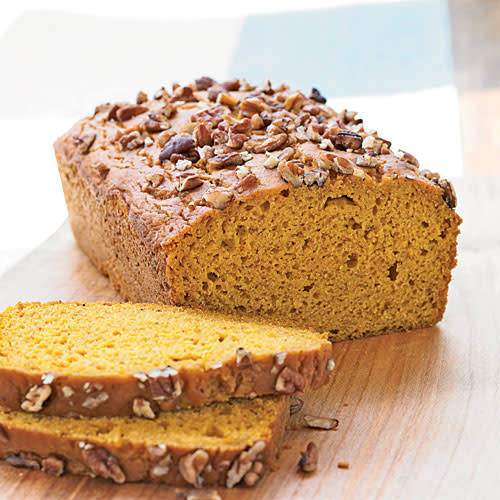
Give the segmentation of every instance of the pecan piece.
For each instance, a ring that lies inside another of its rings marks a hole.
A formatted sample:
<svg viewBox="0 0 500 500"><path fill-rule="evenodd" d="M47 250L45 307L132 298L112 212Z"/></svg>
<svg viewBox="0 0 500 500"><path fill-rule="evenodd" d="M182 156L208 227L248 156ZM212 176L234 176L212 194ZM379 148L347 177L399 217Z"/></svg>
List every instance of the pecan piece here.
<svg viewBox="0 0 500 500"><path fill-rule="evenodd" d="M155 419L156 415L149 401L143 398L135 398L133 401L133 412L136 416L145 418L150 419Z"/></svg>
<svg viewBox="0 0 500 500"><path fill-rule="evenodd" d="M306 448L306 452L301 452L301 457L298 465L303 472L313 472L317 469L318 459L318 448L314 442L309 442Z"/></svg>
<svg viewBox="0 0 500 500"><path fill-rule="evenodd" d="M207 96L210 101L215 102L216 102L219 94L224 90L220 85L216 84L207 89Z"/></svg>
<svg viewBox="0 0 500 500"><path fill-rule="evenodd" d="M31 458L27 458L14 454L8 454L5 460L8 464L14 467L30 469L31 470L40 470L40 464L37 459Z"/></svg>
<svg viewBox="0 0 500 500"><path fill-rule="evenodd" d="M240 133L245 134L249 132L252 128L252 121L248 118L242 118L244 119L238 121L233 125L231 126L230 130L235 133Z"/></svg>
<svg viewBox="0 0 500 500"><path fill-rule="evenodd" d="M81 442L79 444L81 450L83 461L90 469L95 474L104 478L109 478L119 484L125 483L126 477L117 460L112 454L102 447L96 447L92 444Z"/></svg>
<svg viewBox="0 0 500 500"><path fill-rule="evenodd" d="M221 85L222 88L227 91L236 91L240 89L240 82L239 80L235 78L235 79L224 81Z"/></svg>
<svg viewBox="0 0 500 500"><path fill-rule="evenodd" d="M88 396L82 403L82 407L89 409L94 409L96 408L105 402L109 399L109 395L105 392L102 392L92 396Z"/></svg>
<svg viewBox="0 0 500 500"><path fill-rule="evenodd" d="M52 455L48 457L43 459L42 460L42 471L48 474L53 476L58 477L64 474L65 464L64 460Z"/></svg>
<svg viewBox="0 0 500 500"><path fill-rule="evenodd" d="M132 150L141 146L144 144L144 139L139 131L137 130L125 135L120 138L119 142L123 150Z"/></svg>
<svg viewBox="0 0 500 500"><path fill-rule="evenodd" d="M325 104L327 101L325 97L323 97L319 90L317 88L313 87L309 96L309 98L321 104Z"/></svg>
<svg viewBox="0 0 500 500"><path fill-rule="evenodd" d="M127 105L120 108L116 111L116 118L120 121L126 121L149 110L148 106L138 105L134 105L130 104L132 105Z"/></svg>
<svg viewBox="0 0 500 500"><path fill-rule="evenodd" d="M287 182L292 184L295 187L299 187L303 184L304 169L304 165L300 162L296 160L290 161L282 161L278 166L278 172L282 179Z"/></svg>
<svg viewBox="0 0 500 500"><path fill-rule="evenodd" d="M337 172L339 173L346 174L346 175L353 174L354 170L354 164L349 159L342 157L338 156L340 157L335 157L332 169Z"/></svg>
<svg viewBox="0 0 500 500"><path fill-rule="evenodd" d="M217 82L211 78L207 76L204 76L200 78L195 80L195 86L198 91L203 91L214 85Z"/></svg>
<svg viewBox="0 0 500 500"><path fill-rule="evenodd" d="M195 129L193 134L198 147L210 146L213 144L212 133L205 123L200 123Z"/></svg>
<svg viewBox="0 0 500 500"><path fill-rule="evenodd" d="M50 396L52 392L51 385L44 384L39 386L37 385L31 387L26 395L20 407L25 411L30 412L37 412L41 411L45 402Z"/></svg>
<svg viewBox="0 0 500 500"><path fill-rule="evenodd" d="M136 104L140 105L148 101L148 97L146 93L142 91L139 91L136 97Z"/></svg>
<svg viewBox="0 0 500 500"><path fill-rule="evenodd" d="M77 147L78 151L82 154L87 154L94 143L96 138L96 133L87 133L80 136L73 136L73 142Z"/></svg>
<svg viewBox="0 0 500 500"><path fill-rule="evenodd" d="M295 93L287 97L285 101L285 110L287 111L291 111L298 114L303 103L305 99L304 95L303 94L299 92L295 92Z"/></svg>
<svg viewBox="0 0 500 500"><path fill-rule="evenodd" d="M444 190L443 194L443 198L446 202L450 208L455 208L457 204L457 199L455 190L452 184L446 179L443 178L438 181L438 185Z"/></svg>
<svg viewBox="0 0 500 500"><path fill-rule="evenodd" d="M236 352L236 364L237 368L241 369L246 368L252 366L252 357L251 353L243 348L238 348Z"/></svg>
<svg viewBox="0 0 500 500"><path fill-rule="evenodd" d="M164 118L159 120L160 116L156 113L151 113L147 119L142 123L141 127L148 132L153 133L157 133L170 128L170 123Z"/></svg>
<svg viewBox="0 0 500 500"><path fill-rule="evenodd" d="M231 129L229 130L227 146L232 149L241 149L248 138L247 135L243 134L235 134Z"/></svg>
<svg viewBox="0 0 500 500"><path fill-rule="evenodd" d="M322 187L328 177L328 173L323 170L318 169L316 170L304 173L303 179L304 185L311 186L316 183L320 187Z"/></svg>
<svg viewBox="0 0 500 500"><path fill-rule="evenodd" d="M264 441L256 441L249 449L242 452L240 454L234 461L227 474L226 485L227 488L232 488L242 480L246 474L252 470L256 461L257 461L259 455L264 452L266 445ZM257 470L260 470L259 476L262 472L262 468L257 465Z"/></svg>
<svg viewBox="0 0 500 500"><path fill-rule="evenodd" d="M225 154L217 155L211 158L207 161L208 168L211 170L230 166L234 166L243 164L243 160L240 154L236 152L232 152L234 153L229 153Z"/></svg>
<svg viewBox="0 0 500 500"><path fill-rule="evenodd" d="M238 193L241 193L246 190L254 187L258 185L258 180L256 176L255 175L250 173L249 175L244 176L242 180L237 184L236 189Z"/></svg>
<svg viewBox="0 0 500 500"><path fill-rule="evenodd" d="M192 453L184 456L179 461L179 470L183 478L189 483L199 488L203 486L204 479L201 475L209 461L209 455L204 449L199 449Z"/></svg>
<svg viewBox="0 0 500 500"><path fill-rule="evenodd" d="M399 150L396 154L397 157L402 160L405 161L418 168L419 167L419 163L417 159L411 154L402 150Z"/></svg>
<svg viewBox="0 0 500 500"><path fill-rule="evenodd" d="M213 189L209 189L204 195L203 198L207 203L209 205L213 208L218 209L224 209L233 197L232 193L228 191L221 191Z"/></svg>
<svg viewBox="0 0 500 500"><path fill-rule="evenodd" d="M334 367L335 367L335 363L333 359L328 359L326 366L326 371L330 372L333 371Z"/></svg>
<svg viewBox="0 0 500 500"><path fill-rule="evenodd" d="M190 137L176 136L171 139L160 153L159 157L160 161L170 160L173 154L180 154L187 153L195 145L194 140Z"/></svg>
<svg viewBox="0 0 500 500"><path fill-rule="evenodd" d="M191 174L185 177L181 176L178 177L177 191L182 192L187 191L195 188L203 184L203 181L199 175L195 174Z"/></svg>
<svg viewBox="0 0 500 500"><path fill-rule="evenodd" d="M282 147L286 142L288 137L286 133L282 133L273 135L262 140L257 140L249 141L249 145L253 152L258 153L270 152L278 149Z"/></svg>
<svg viewBox="0 0 500 500"><path fill-rule="evenodd" d="M163 458L151 468L150 473L151 478L158 478L167 475L170 469L170 467L173 461L171 456L167 454L167 456Z"/></svg>
<svg viewBox="0 0 500 500"><path fill-rule="evenodd" d="M281 371L276 380L275 386L275 390L278 392L290 395L302 393L306 385L306 381L304 377L299 373L287 366L285 366Z"/></svg>
<svg viewBox="0 0 500 500"><path fill-rule="evenodd" d="M361 148L363 141L362 137L358 134L354 132L347 130L343 130L336 135L334 142L335 147L342 150L352 149L353 150L357 150Z"/></svg>
<svg viewBox="0 0 500 500"><path fill-rule="evenodd" d="M296 396L292 396L291 398L292 398L290 406L290 416L291 416L301 411L302 408L304 404L304 401Z"/></svg>
<svg viewBox="0 0 500 500"><path fill-rule="evenodd" d="M243 115L247 117L251 117L255 114L261 113L261 112L269 109L269 108L264 101L258 98L254 97L250 97L243 100L240 105L240 110Z"/></svg>
<svg viewBox="0 0 500 500"><path fill-rule="evenodd" d="M356 165L363 167L367 167L374 168L378 165L379 161L377 156L373 151L369 151L356 159Z"/></svg>
<svg viewBox="0 0 500 500"><path fill-rule="evenodd" d="M332 430L337 429L339 423L338 419L331 418L327 417L321 417L310 415L304 415L304 420L308 427L317 429Z"/></svg>
<svg viewBox="0 0 500 500"><path fill-rule="evenodd" d="M216 102L221 105L227 106L231 109L233 109L237 106L238 102L238 100L232 95L224 92L220 92L217 97L217 98Z"/></svg>
<svg viewBox="0 0 500 500"><path fill-rule="evenodd" d="M196 102L199 100L194 96L192 87L186 86L182 86L184 87L179 87L175 90L173 95L170 99L170 102L174 102L181 101L186 103L189 102Z"/></svg>
<svg viewBox="0 0 500 500"><path fill-rule="evenodd" d="M177 370L170 366L168 366L164 369L154 369L147 375L151 393L152 399L160 401L179 397L182 393L182 388L180 378Z"/></svg>

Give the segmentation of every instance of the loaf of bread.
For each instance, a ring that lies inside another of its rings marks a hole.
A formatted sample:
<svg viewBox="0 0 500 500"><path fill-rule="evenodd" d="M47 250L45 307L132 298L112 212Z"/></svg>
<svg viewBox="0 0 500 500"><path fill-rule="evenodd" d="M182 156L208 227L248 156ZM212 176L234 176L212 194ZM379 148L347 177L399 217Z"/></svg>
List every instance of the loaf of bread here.
<svg viewBox="0 0 500 500"><path fill-rule="evenodd" d="M84 474L108 478L118 483L141 481L153 481L171 485L196 487L218 485L230 488L237 485L254 486L275 463L283 433L288 419L288 397L281 396L252 400L234 400L228 403L215 403L210 406L162 413L154 422L134 417L103 417L75 419L17 412L0 412L0 457L13 466L44 471L57 477L65 473Z"/></svg>
<svg viewBox="0 0 500 500"><path fill-rule="evenodd" d="M270 325L236 316L170 306L141 304L27 303L8 308L0 317L0 402L3 408L49 415L70 416L133 416L155 419L160 411L202 405L237 397L253 398L259 395L278 394L293 395L318 388L330 380L333 367L332 346L327 337L308 330Z"/></svg>
<svg viewBox="0 0 500 500"><path fill-rule="evenodd" d="M138 302L158 302L256 314L271 321L311 327L338 340L433 325L443 317L452 268L456 265L456 242L461 218L455 213L456 197L452 185L437 174L421 169L415 157L403 151L392 152L390 142L367 130L354 111L334 112L315 88L309 97L284 85L274 88L267 82L258 87L237 79L220 83L206 77L186 86L174 85L171 94L162 88L150 99L141 91L135 102L98 105L93 116L80 121L54 144L73 232L81 248L127 300Z"/></svg>

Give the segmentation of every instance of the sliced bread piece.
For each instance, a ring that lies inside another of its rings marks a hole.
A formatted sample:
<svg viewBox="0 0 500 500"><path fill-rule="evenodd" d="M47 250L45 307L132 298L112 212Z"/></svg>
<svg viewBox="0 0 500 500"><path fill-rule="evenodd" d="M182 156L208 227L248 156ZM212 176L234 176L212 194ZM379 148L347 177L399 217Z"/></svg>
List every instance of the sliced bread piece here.
<svg viewBox="0 0 500 500"><path fill-rule="evenodd" d="M274 394L294 394L318 388L329 381L333 367L332 346L326 336L306 330L274 326L245 318L170 306L135 304L27 303L8 308L0 317L0 396L2 406L7 409L63 416L137 416L154 419L160 411L203 405L232 398Z"/></svg>
<svg viewBox="0 0 500 500"><path fill-rule="evenodd" d="M119 483L149 480L171 485L196 487L216 485L231 487L239 484L254 486L276 461L282 436L288 420L288 397L282 396L247 400L234 400L227 403L215 403L209 406L162 413L152 423L137 417L106 417L71 419L18 412L0 413L0 457L13 466L43 471L58 476L66 473L85 474L107 478Z"/></svg>

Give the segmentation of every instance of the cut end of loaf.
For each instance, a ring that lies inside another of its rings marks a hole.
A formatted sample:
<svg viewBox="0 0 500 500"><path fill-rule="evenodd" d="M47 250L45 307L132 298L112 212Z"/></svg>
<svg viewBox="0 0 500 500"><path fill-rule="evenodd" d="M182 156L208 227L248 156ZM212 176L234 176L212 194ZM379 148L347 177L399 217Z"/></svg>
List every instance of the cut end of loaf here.
<svg viewBox="0 0 500 500"><path fill-rule="evenodd" d="M257 314L282 323L307 325L319 331L328 332L333 341L433 325L441 319L446 305L447 289L456 260L456 242L460 218L444 201L439 190L420 182L403 179L379 182L352 177L325 184L322 188L285 188L271 196L254 198L212 215L184 234L168 256L168 273L178 303L190 305L199 304L215 309Z"/></svg>

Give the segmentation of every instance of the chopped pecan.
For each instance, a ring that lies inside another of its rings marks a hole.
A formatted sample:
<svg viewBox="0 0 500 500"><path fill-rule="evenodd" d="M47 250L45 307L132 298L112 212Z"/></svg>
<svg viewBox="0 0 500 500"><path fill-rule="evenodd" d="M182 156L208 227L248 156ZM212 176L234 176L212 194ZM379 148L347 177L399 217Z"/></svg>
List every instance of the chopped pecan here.
<svg viewBox="0 0 500 500"><path fill-rule="evenodd" d="M374 168L378 165L379 161L377 155L372 151L370 151L360 156L356 159L356 165L363 167L367 167Z"/></svg>
<svg viewBox="0 0 500 500"><path fill-rule="evenodd" d="M260 85L258 89L262 92L267 95L272 95L274 92L271 83L269 79L265 79Z"/></svg>
<svg viewBox="0 0 500 500"><path fill-rule="evenodd" d="M180 136L179 135L174 137L168 142L164 148L160 153L159 157L160 161L169 160L173 154L180 154L187 153L190 149L194 147L195 143L193 138Z"/></svg>
<svg viewBox="0 0 500 500"><path fill-rule="evenodd" d="M274 363L272 368L271 371L272 374L276 374L284 363L287 356L287 352L279 352L281 353L276 353L274 356Z"/></svg>
<svg viewBox="0 0 500 500"><path fill-rule="evenodd" d="M146 179L152 187L158 187L164 180L164 175L160 173L156 172L150 174L147 174L145 177Z"/></svg>
<svg viewBox="0 0 500 500"><path fill-rule="evenodd" d="M252 366L252 357L251 353L243 348L238 348L236 352L236 364L237 368L241 369L246 368Z"/></svg>
<svg viewBox="0 0 500 500"><path fill-rule="evenodd" d="M287 97L285 101L285 107L286 111L291 111L298 114L303 103L305 99L304 95L303 94L299 92L295 92Z"/></svg>
<svg viewBox="0 0 500 500"><path fill-rule="evenodd" d="M348 149L357 150L361 148L363 141L362 137L358 134L354 132L347 130L343 130L336 135L334 142L335 147L339 149L346 150Z"/></svg>
<svg viewBox="0 0 500 500"><path fill-rule="evenodd" d="M216 82L212 78L205 76L195 80L195 86L198 91L203 91L214 85Z"/></svg>
<svg viewBox="0 0 500 500"><path fill-rule="evenodd" d="M169 95L165 88L166 87L162 87L154 93L153 97L155 100L159 100L165 98L169 98Z"/></svg>
<svg viewBox="0 0 500 500"><path fill-rule="evenodd" d="M159 401L171 399L179 397L182 393L181 381L178 372L172 366L168 366L164 369L155 369L148 373L147 375L152 399Z"/></svg>
<svg viewBox="0 0 500 500"><path fill-rule="evenodd" d="M455 190L452 184L446 179L443 178L438 181L439 186L444 190L443 194L443 198L446 202L450 208L455 208L457 204L457 199Z"/></svg>
<svg viewBox="0 0 500 500"><path fill-rule="evenodd" d="M243 134L237 134L233 133L231 129L229 130L227 146L230 148L235 149L241 149L248 138L247 135Z"/></svg>
<svg viewBox="0 0 500 500"><path fill-rule="evenodd" d="M304 404L303 400L293 395L291 400L290 407L290 416L291 416L301 411L302 408Z"/></svg>
<svg viewBox="0 0 500 500"><path fill-rule="evenodd" d="M141 146L144 144L144 139L139 131L137 130L125 135L120 138L119 142L123 150L132 150Z"/></svg>
<svg viewBox="0 0 500 500"><path fill-rule="evenodd" d="M116 112L116 118L120 121L126 121L136 116L146 112L150 109L146 106L129 104L119 108Z"/></svg>
<svg viewBox="0 0 500 500"><path fill-rule="evenodd" d="M145 418L150 419L155 419L156 415L152 407L151 403L147 400L143 398L135 398L133 401L133 412L136 416Z"/></svg>
<svg viewBox="0 0 500 500"><path fill-rule="evenodd" d="M161 120L153 119L159 117L157 113L151 113L147 119L142 123L141 127L148 132L153 133L157 133L170 128L170 123L165 119Z"/></svg>
<svg viewBox="0 0 500 500"><path fill-rule="evenodd" d="M304 164L296 160L290 161L283 161L279 163L278 168L278 172L283 180L291 184L295 187L299 187L303 184L304 168Z"/></svg>
<svg viewBox="0 0 500 500"><path fill-rule="evenodd" d="M150 471L150 475L153 479L162 477L168 474L171 465L173 461L171 455L166 455L168 456L163 457L160 461L153 465Z"/></svg>
<svg viewBox="0 0 500 500"><path fill-rule="evenodd" d="M250 97L243 100L240 105L240 110L243 115L247 117L252 117L256 113L261 113L261 112L269 109L266 103L262 100L256 97Z"/></svg>
<svg viewBox="0 0 500 500"><path fill-rule="evenodd" d="M228 488L232 488L241 481L248 472L252 470L254 466L254 462L256 462L260 454L264 452L266 445L264 441L256 441L249 449L242 452L240 454L234 461L227 473L226 486ZM262 474L262 469L258 467L258 469Z"/></svg>
<svg viewBox="0 0 500 500"><path fill-rule="evenodd" d="M204 194L203 198L207 203L209 205L214 208L219 209L224 209L233 197L232 193L228 191L222 191L214 189L210 189Z"/></svg>
<svg viewBox="0 0 500 500"><path fill-rule="evenodd" d="M142 91L139 91L136 97L136 104L140 105L148 101L148 97L146 93Z"/></svg>
<svg viewBox="0 0 500 500"><path fill-rule="evenodd" d="M64 474L65 464L64 460L52 455L48 457L43 459L42 460L42 471L50 475L58 477Z"/></svg>
<svg viewBox="0 0 500 500"><path fill-rule="evenodd" d="M319 103L324 104L327 102L326 98L322 96L322 95L318 89L314 87L313 87L309 96L309 98Z"/></svg>
<svg viewBox="0 0 500 500"><path fill-rule="evenodd" d="M88 396L82 403L82 407L89 409L94 409L96 408L105 402L109 399L109 394L105 392L101 392L97 394L92 396Z"/></svg>
<svg viewBox="0 0 500 500"><path fill-rule="evenodd" d="M207 126L205 123L201 123L197 125L193 133L197 146L201 147L208 146L212 146L213 142L211 130Z"/></svg>
<svg viewBox="0 0 500 500"><path fill-rule="evenodd" d="M71 386L65 385L61 388L62 394L63 392L63 397L67 398L71 398L73 395L75 391L74 390Z"/></svg>
<svg viewBox="0 0 500 500"><path fill-rule="evenodd" d="M419 163L417 159L411 154L402 150L400 150L395 154L398 158L411 164L418 168L419 167Z"/></svg>
<svg viewBox="0 0 500 500"><path fill-rule="evenodd" d="M287 366L285 366L281 371L278 376L276 380L275 386L275 390L278 392L290 395L302 393L306 385L306 381L304 377L299 373Z"/></svg>
<svg viewBox="0 0 500 500"><path fill-rule="evenodd" d="M170 140L170 139L176 135L176 132L172 129L171 129L163 131L157 138L157 141L160 148L163 148Z"/></svg>
<svg viewBox="0 0 500 500"><path fill-rule="evenodd" d="M195 188L203 184L203 181L199 175L195 174L191 174L186 177L182 177L182 176L178 178L178 183L177 188L179 192L187 191Z"/></svg>
<svg viewBox="0 0 500 500"><path fill-rule="evenodd" d="M120 104L116 103L110 107L110 108L108 112L107 117L106 119L110 121L113 120L117 120L117 112L120 108Z"/></svg>
<svg viewBox="0 0 500 500"><path fill-rule="evenodd" d="M224 92L220 92L217 97L217 101L216 102L221 105L227 106L232 109L233 109L237 106L238 102L238 100L232 95Z"/></svg>
<svg viewBox="0 0 500 500"><path fill-rule="evenodd" d="M104 478L109 478L119 484L125 483L126 477L117 460L109 451L102 447L97 447L92 444L81 442L79 444L81 450L83 461L90 469L95 474Z"/></svg>
<svg viewBox="0 0 500 500"><path fill-rule="evenodd" d="M244 119L238 121L233 125L231 126L230 130L234 133L240 133L245 134L249 132L252 128L252 121L248 118L242 118Z"/></svg>
<svg viewBox="0 0 500 500"><path fill-rule="evenodd" d="M354 166L353 162L346 158L338 156L334 160L332 169L337 172L340 173L348 175L353 173L354 171Z"/></svg>
<svg viewBox="0 0 500 500"><path fill-rule="evenodd" d="M186 102L196 102L199 100L194 96L192 87L186 86L182 86L184 87L179 87L175 90L173 95L170 99L170 102L175 102L179 101Z"/></svg>
<svg viewBox="0 0 500 500"><path fill-rule="evenodd" d="M328 359L326 366L326 371L330 372L333 371L334 367L335 367L335 363L333 359Z"/></svg>
<svg viewBox="0 0 500 500"><path fill-rule="evenodd" d="M73 142L77 147L78 151L82 154L87 154L94 143L96 138L96 133L92 132L90 133L86 133L79 136L73 136Z"/></svg>
<svg viewBox="0 0 500 500"><path fill-rule="evenodd" d="M175 166L176 170L184 171L192 166L192 161L187 159L184 155L179 155L175 154L171 156L171 161L175 163Z"/></svg>
<svg viewBox="0 0 500 500"><path fill-rule="evenodd" d="M251 172L248 167L244 166L238 166L235 171L236 176L240 179L242 179L251 174Z"/></svg>
<svg viewBox="0 0 500 500"><path fill-rule="evenodd" d="M213 102L216 102L219 94L224 90L220 85L216 84L208 88L207 95L208 99Z"/></svg>
<svg viewBox="0 0 500 500"><path fill-rule="evenodd" d="M319 429L330 430L338 428L339 420L327 417L321 417L310 415L304 415L304 420L308 427Z"/></svg>
<svg viewBox="0 0 500 500"><path fill-rule="evenodd" d="M250 173L249 175L244 176L244 177L236 186L236 192L241 193L246 190L254 187L258 185L258 180L256 176L255 175Z"/></svg>
<svg viewBox="0 0 500 500"><path fill-rule="evenodd" d="M314 442L309 442L306 448L306 452L301 452L301 457L298 465L303 472L313 472L317 469L318 459L318 448Z"/></svg>
<svg viewBox="0 0 500 500"><path fill-rule="evenodd" d="M273 155L269 155L266 159L264 163L264 167L270 169L277 167L280 161L277 157Z"/></svg>
<svg viewBox="0 0 500 500"><path fill-rule="evenodd" d="M264 128L265 125L263 120L259 114L256 113L251 116L250 122L251 120L251 129L254 130L258 130Z"/></svg>
<svg viewBox="0 0 500 500"><path fill-rule="evenodd" d="M320 187L322 187L328 177L328 173L326 171L319 169L312 171L304 173L303 179L304 185L311 186L316 183Z"/></svg>
<svg viewBox="0 0 500 500"><path fill-rule="evenodd" d="M307 139L314 142L321 142L321 134L316 125L312 123L310 123L305 132Z"/></svg>
<svg viewBox="0 0 500 500"><path fill-rule="evenodd" d="M237 78L230 80L221 83L221 86L224 90L229 91L236 91L240 89L240 82Z"/></svg>
<svg viewBox="0 0 500 500"><path fill-rule="evenodd" d="M179 470L183 478L189 483L199 488L203 486L204 479L201 475L209 461L209 455L204 449L199 449L192 453L184 456L179 461Z"/></svg>
<svg viewBox="0 0 500 500"><path fill-rule="evenodd" d="M262 139L255 139L247 143L249 147L253 152L258 153L270 152L278 149L285 145L288 137L286 133L281 133Z"/></svg>
<svg viewBox="0 0 500 500"><path fill-rule="evenodd" d="M231 166L241 165L244 162L240 154L240 153L234 152L233 153L221 154L208 159L207 163L210 170Z"/></svg>
<svg viewBox="0 0 500 500"><path fill-rule="evenodd" d="M9 465L20 468L24 468L32 470L40 470L41 467L39 461L33 458L27 458L14 454L8 454L5 460Z"/></svg>
<svg viewBox="0 0 500 500"><path fill-rule="evenodd" d="M50 396L52 392L51 386L46 384L41 385L36 385L31 387L25 396L25 398L22 403L21 407L24 411L31 412L38 412L42 410L43 406L46 401Z"/></svg>

